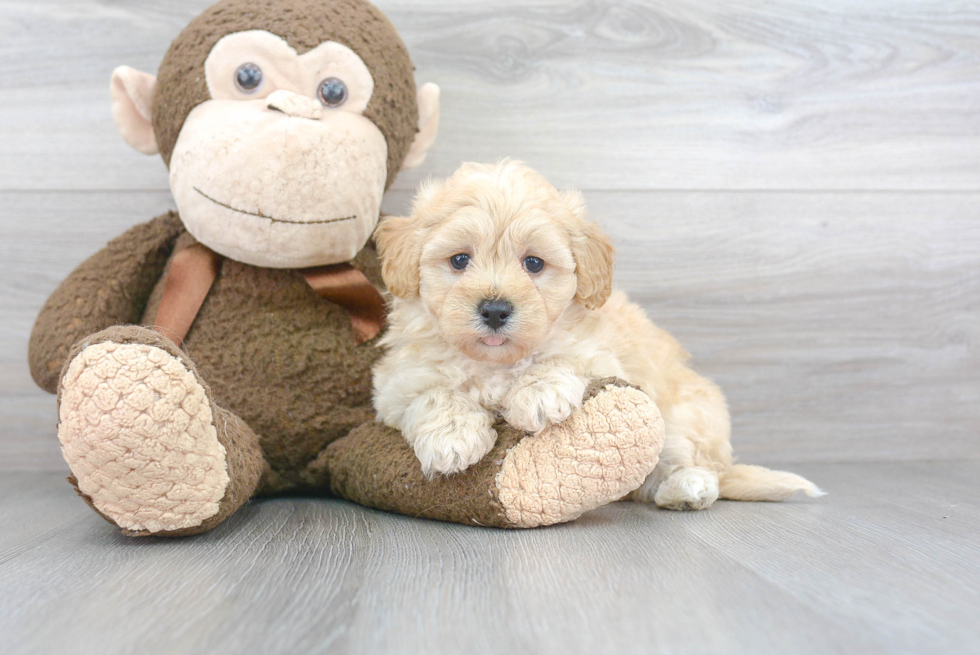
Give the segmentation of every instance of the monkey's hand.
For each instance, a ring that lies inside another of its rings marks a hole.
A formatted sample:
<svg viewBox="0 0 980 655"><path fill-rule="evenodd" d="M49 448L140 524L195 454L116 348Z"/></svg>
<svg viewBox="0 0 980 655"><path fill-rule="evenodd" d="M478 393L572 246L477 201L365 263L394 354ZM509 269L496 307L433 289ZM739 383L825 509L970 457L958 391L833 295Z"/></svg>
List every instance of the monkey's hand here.
<svg viewBox="0 0 980 655"><path fill-rule="evenodd" d="M581 408L583 395L588 384L588 380L575 374L570 368L539 365L530 368L504 398L502 416L514 428L537 434L550 425L564 421L575 411Z"/></svg>

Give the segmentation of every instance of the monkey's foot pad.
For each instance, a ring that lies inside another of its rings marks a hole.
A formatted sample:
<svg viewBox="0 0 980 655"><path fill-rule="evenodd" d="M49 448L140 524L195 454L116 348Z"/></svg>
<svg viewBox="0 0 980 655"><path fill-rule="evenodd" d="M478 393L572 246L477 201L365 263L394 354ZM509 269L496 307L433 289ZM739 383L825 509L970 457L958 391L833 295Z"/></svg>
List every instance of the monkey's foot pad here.
<svg viewBox="0 0 980 655"><path fill-rule="evenodd" d="M64 456L77 480L78 488L99 512L126 530L160 532L196 526L217 513L229 481L225 447L218 441L207 391L180 359L159 348L143 344L103 342L85 347L71 362L63 378L60 399L58 432Z"/></svg>
<svg viewBox="0 0 980 655"><path fill-rule="evenodd" d="M656 466L664 438L664 424L656 404L640 390L620 383L594 389L580 410L563 423L552 426L536 436L527 436L509 451L496 478L498 498L508 521L518 527L534 527L572 520L587 511L619 499L640 486Z"/></svg>

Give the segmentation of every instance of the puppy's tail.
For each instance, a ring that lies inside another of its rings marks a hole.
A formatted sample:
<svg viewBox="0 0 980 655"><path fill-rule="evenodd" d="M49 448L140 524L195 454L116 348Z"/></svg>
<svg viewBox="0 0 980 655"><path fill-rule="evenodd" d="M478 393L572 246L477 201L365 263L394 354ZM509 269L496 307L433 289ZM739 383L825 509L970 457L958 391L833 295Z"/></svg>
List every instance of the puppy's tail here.
<svg viewBox="0 0 980 655"><path fill-rule="evenodd" d="M721 474L719 482L720 488L720 498L743 501L782 501L792 496L800 490L813 498L826 494L813 483L794 473L771 470L761 466L736 464Z"/></svg>

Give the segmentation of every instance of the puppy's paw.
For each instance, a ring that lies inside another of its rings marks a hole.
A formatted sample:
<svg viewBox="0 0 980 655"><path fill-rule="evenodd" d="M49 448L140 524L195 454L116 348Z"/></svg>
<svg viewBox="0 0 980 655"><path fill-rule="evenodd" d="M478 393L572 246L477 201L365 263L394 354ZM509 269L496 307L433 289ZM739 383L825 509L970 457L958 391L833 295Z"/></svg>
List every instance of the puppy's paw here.
<svg viewBox="0 0 980 655"><path fill-rule="evenodd" d="M502 414L504 419L514 428L538 434L550 425L563 422L575 411L582 407L582 398L588 383L585 379L572 375L568 375L538 381L518 389L507 398L505 408Z"/></svg>
<svg viewBox="0 0 980 655"><path fill-rule="evenodd" d="M494 446L498 434L491 426L492 417L486 412L469 412L467 413L437 417L417 427L414 443L414 449L426 479L432 479L437 475L451 475L462 471L481 460Z"/></svg>
<svg viewBox="0 0 980 655"><path fill-rule="evenodd" d="M709 507L719 498L719 483L717 473L703 469L688 467L678 469L657 486L652 498L657 506L665 509L678 510L701 510ZM651 490L644 490L648 499ZM644 500L643 492L636 499Z"/></svg>

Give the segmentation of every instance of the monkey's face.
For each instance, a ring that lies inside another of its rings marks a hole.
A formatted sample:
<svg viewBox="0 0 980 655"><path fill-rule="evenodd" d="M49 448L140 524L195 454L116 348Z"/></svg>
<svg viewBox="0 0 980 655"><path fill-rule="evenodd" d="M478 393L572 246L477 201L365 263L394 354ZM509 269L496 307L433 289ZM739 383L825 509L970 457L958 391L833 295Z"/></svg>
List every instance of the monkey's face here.
<svg viewBox="0 0 980 655"><path fill-rule="evenodd" d="M204 65L211 99L195 107L187 117L177 139L170 162L170 184L185 226L197 240L223 255L256 266L297 268L351 260L363 246L376 226L387 174L387 143L382 133L363 113L374 91L374 81L364 62L348 47L329 41L300 56L280 38L262 30L230 34L216 43Z"/></svg>
<svg viewBox="0 0 980 655"><path fill-rule="evenodd" d="M198 241L225 256L251 265L280 268L299 268L351 261L369 239L376 225L383 193L397 170L419 165L434 140L438 125L439 87L426 83L416 93L409 56L390 23L370 3L353 0L323 5L297 0L257 3L246 0L222 0L192 22L173 43L160 68L160 79L124 66L116 69L112 79L113 116L124 139L146 154L160 152L169 165L171 188L185 227ZM261 29L257 25L275 25L283 36ZM348 20L336 21L334 12L342 12Z"/></svg>

